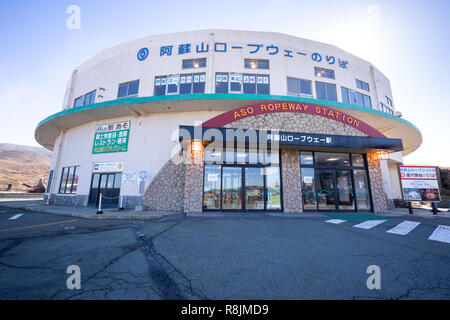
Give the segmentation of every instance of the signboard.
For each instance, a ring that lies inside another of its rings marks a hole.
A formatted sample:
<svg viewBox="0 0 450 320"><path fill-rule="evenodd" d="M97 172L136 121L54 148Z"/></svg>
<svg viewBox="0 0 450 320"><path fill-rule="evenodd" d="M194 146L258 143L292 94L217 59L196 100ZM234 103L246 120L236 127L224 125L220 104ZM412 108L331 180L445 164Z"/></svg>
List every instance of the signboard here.
<svg viewBox="0 0 450 320"><path fill-rule="evenodd" d="M139 173L139 177L141 180L145 180L147 178L148 174L149 173L145 170L141 170Z"/></svg>
<svg viewBox="0 0 450 320"><path fill-rule="evenodd" d="M439 186L436 167L428 166L399 166L400 179L403 197L404 201L417 201L440 202L440 197Z"/></svg>
<svg viewBox="0 0 450 320"><path fill-rule="evenodd" d="M229 142L234 141L244 141L250 143L257 143L270 144L275 143L280 145L305 146L343 148L387 150L402 151L403 149L402 141L399 139L395 139L375 137L349 136L316 134L293 132L275 132L264 130L260 130L244 129L240 130L231 128L213 128L203 127L195 129L191 126L180 125L179 130L179 136L180 140L195 140L212 141L212 137L216 141L225 141Z"/></svg>
<svg viewBox="0 0 450 320"><path fill-rule="evenodd" d="M128 149L128 145L130 126L130 121L123 121L119 122L107 124L97 125L95 129L95 134L92 153L95 154L105 153L122 152L126 152Z"/></svg>
<svg viewBox="0 0 450 320"><path fill-rule="evenodd" d="M93 173L113 172L122 172L123 166L123 162L107 162L103 163L94 163L93 169Z"/></svg>

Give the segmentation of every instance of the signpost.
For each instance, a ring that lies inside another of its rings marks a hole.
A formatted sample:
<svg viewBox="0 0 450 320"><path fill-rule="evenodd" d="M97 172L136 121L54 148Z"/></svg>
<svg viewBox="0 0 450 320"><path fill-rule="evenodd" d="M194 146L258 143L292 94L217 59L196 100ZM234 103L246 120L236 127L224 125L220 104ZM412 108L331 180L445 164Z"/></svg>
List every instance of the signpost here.
<svg viewBox="0 0 450 320"><path fill-rule="evenodd" d="M401 165L399 168L399 173L402 191L403 200L409 202L408 207L409 205L410 214L412 214L411 202L416 201L431 202L432 206L433 214L437 214L435 203L440 201L439 185L436 167L430 166L405 166Z"/></svg>

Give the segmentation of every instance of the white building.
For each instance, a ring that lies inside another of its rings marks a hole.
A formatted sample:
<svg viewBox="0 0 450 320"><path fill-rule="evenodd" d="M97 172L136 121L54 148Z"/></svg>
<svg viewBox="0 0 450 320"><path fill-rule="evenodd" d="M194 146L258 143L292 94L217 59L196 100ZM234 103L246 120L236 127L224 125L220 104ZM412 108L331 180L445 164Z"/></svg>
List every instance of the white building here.
<svg viewBox="0 0 450 320"><path fill-rule="evenodd" d="M104 50L75 69L68 84L62 110L40 122L35 132L36 140L45 147L54 151L46 196L49 203L81 206L96 205L102 192L103 204L117 206L120 196L124 207L132 207L141 203L150 210L165 210L186 212L276 210L286 212L302 212L306 210L367 211L381 212L389 208L393 199L401 198L397 166L402 163L402 157L416 150L423 141L420 132L414 125L403 119L395 107L389 80L370 63L334 46L278 33L223 30L216 29L150 36ZM232 142L227 154L233 156L225 162L225 144L231 140L225 135L239 133L233 129L243 129L247 134L254 133L259 137L256 144L247 143L244 151ZM181 147L185 162L179 164L175 161ZM273 141L271 154L264 149L267 141ZM211 133L224 135L212 144ZM253 159L256 152L263 154ZM212 132L210 127L221 128Z"/></svg>

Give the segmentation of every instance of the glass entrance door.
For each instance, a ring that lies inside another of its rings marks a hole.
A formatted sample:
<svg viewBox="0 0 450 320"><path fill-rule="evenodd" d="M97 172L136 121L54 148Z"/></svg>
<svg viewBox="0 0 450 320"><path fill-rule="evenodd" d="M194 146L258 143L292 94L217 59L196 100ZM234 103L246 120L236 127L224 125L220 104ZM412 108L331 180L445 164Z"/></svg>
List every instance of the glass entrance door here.
<svg viewBox="0 0 450 320"><path fill-rule="evenodd" d="M93 175L89 199L89 205L93 205L97 206L99 202L100 193L103 196L102 201L102 206L117 206L119 202L119 198L121 185L122 173L95 173Z"/></svg>
<svg viewBox="0 0 450 320"><path fill-rule="evenodd" d="M338 195L337 199L338 201L337 205L339 210L355 210L355 206L353 190L352 178L352 174L350 170L336 170L336 187Z"/></svg>
<svg viewBox="0 0 450 320"><path fill-rule="evenodd" d="M335 181L335 170L317 170L317 194L318 210L325 210L332 211L336 210L336 205L335 198L336 200L335 189L336 184Z"/></svg>
<svg viewBox="0 0 450 320"><path fill-rule="evenodd" d="M224 166L222 174L222 210L239 210L243 209L242 206L242 167L228 167Z"/></svg>
<svg viewBox="0 0 450 320"><path fill-rule="evenodd" d="M245 173L245 209L250 210L264 210L264 168L254 167L244 167Z"/></svg>
<svg viewBox="0 0 450 320"><path fill-rule="evenodd" d="M341 210L347 211L350 210L355 210L355 204L353 191L352 174L351 170L317 170L317 176L318 184L317 188L318 210L328 210L330 211Z"/></svg>

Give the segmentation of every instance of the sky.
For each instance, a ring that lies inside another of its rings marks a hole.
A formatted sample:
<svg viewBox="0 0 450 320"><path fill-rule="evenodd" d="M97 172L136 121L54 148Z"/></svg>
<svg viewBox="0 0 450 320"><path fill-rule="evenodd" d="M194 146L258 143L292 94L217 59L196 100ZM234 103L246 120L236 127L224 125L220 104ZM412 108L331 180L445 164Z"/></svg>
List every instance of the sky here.
<svg viewBox="0 0 450 320"><path fill-rule="evenodd" d="M66 84L74 68L102 50L138 38L154 34L213 28L280 32L334 45L372 63L390 79L395 109L403 113L403 118L411 122L419 128L423 137L422 147L404 158L405 164L450 166L450 76L445 72L450 72L450 18L450 0L391 0L383 1L323 0L319 1L287 0L240 0L214 1L94 0L87 1L43 0L0 0L0 116L3 120L0 129L0 143L11 143L38 146L33 134L39 121L61 110ZM80 29L69 29L66 23L71 14L66 11L71 4L80 7Z"/></svg>

